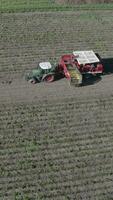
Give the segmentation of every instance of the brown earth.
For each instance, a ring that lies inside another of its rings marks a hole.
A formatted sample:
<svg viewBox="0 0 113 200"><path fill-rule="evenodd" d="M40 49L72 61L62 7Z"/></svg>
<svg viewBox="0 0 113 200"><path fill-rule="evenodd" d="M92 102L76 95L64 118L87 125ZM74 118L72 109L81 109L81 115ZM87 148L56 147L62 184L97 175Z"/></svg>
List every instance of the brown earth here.
<svg viewBox="0 0 113 200"><path fill-rule="evenodd" d="M91 98L102 98L108 97L113 95L112 84L113 79L113 75L107 75L103 76L101 80L98 81L93 84L76 88L72 87L69 83L65 78L54 82L50 84L40 83L35 85L29 84L28 84L20 74L16 74L10 75L10 80L8 75L5 74L7 73L3 74L2 75L2 76L0 84L0 91L1 95L0 102L3 103L12 103L16 104L17 102L24 103L31 103L45 100L48 101L56 100L57 101L62 100L63 102L63 99L75 98L75 100L80 99L87 99L89 93Z"/></svg>
<svg viewBox="0 0 113 200"><path fill-rule="evenodd" d="M80 50L87 49L93 49L105 58L112 57L113 53L113 34L112 30L113 26L113 11L81 11L76 12L34 13L2 14L2 22L0 34L1 41L0 52L0 149L0 199L9 200L26 200L65 200L69 199L80 200L95 200L112 199L113 195L113 113L113 74L105 75L99 81L89 85L77 88L71 87L66 79L61 79L50 84L41 83L34 85L28 84L24 78L24 74L35 67L37 63L43 60L58 60L59 56L64 53L70 53L75 49Z"/></svg>

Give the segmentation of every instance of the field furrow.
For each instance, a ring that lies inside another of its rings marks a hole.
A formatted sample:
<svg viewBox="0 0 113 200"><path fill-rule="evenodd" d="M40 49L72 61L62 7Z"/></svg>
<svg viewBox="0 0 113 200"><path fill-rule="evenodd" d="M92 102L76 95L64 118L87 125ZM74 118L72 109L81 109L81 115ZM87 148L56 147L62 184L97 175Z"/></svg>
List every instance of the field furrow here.
<svg viewBox="0 0 113 200"><path fill-rule="evenodd" d="M87 10L43 12L9 13L1 13L0 36L0 200L111 200L113 197L113 118L113 36L113 14L112 10ZM105 68L105 74L96 82L90 82L84 86L76 88L70 86L69 82L64 78L57 80L50 84L42 83L34 85L28 84L25 80L25 74L31 70L37 67L38 63L43 61L58 62L61 55L67 53L72 53L73 50L93 50L103 58L103 62L109 62Z"/></svg>

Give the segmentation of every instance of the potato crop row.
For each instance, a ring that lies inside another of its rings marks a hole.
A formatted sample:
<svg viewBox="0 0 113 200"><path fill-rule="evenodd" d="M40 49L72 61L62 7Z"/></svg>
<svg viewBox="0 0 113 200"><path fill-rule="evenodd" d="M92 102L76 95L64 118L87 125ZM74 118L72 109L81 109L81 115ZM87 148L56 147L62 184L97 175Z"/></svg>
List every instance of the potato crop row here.
<svg viewBox="0 0 113 200"><path fill-rule="evenodd" d="M7 199L12 197L22 195L34 199L49 199L53 198L56 199L80 198L80 196L84 195L88 198L92 197L92 199L98 198L99 199L106 198L112 191L113 163L112 165L113 158L112 154L113 148L112 140L113 141L112 131L113 133L112 120L113 116L111 111L113 108L112 98L100 100L91 99L87 101L83 100L80 103L73 99L66 99L62 104L62 101L54 102L50 101L32 105L26 105L22 104L13 106L9 105L1 107L1 127L0 131L1 143L0 157L1 161L0 168L1 179L0 192L1 198Z"/></svg>
<svg viewBox="0 0 113 200"><path fill-rule="evenodd" d="M100 53L100 56L112 56L112 41L113 35L112 31L113 17L111 11L94 11L92 14L92 11L78 11L74 12L68 12L66 16L63 12L58 14L57 12L51 13L33 13L31 17L31 13L25 14L2 14L2 24L0 28L1 47L0 48L0 71L18 71L22 72L26 70L31 69L37 66L38 62L48 60L52 62L58 62L60 55L66 53L70 53L74 50L84 50L92 49L98 53ZM44 20L46 16L46 21Z"/></svg>

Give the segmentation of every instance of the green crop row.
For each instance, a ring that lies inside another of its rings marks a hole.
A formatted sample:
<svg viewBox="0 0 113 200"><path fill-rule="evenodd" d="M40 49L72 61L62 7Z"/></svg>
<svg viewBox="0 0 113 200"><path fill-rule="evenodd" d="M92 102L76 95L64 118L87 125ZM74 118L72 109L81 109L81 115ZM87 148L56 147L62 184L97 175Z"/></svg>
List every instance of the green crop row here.
<svg viewBox="0 0 113 200"><path fill-rule="evenodd" d="M76 5L62 4L58 4L53 0L43 0L45 1L37 0L39 1L35 0L29 1L31 0L27 0L21 1L23 0L17 0L15 3L15 0L0 0L0 12L18 12L35 11L63 11L83 9L88 10L94 9L92 10L103 9L108 9L112 10L113 8L113 3L105 4L88 4Z"/></svg>

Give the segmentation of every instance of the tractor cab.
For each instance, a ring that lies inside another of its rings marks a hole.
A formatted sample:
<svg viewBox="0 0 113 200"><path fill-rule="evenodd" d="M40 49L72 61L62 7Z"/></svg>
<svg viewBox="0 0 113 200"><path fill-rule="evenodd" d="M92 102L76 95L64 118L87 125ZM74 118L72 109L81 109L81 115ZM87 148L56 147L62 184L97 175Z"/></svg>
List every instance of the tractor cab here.
<svg viewBox="0 0 113 200"><path fill-rule="evenodd" d="M50 71L52 68L52 66L50 62L41 62L40 64L39 62L38 68L40 71L41 72L46 73L50 72Z"/></svg>
<svg viewBox="0 0 113 200"><path fill-rule="evenodd" d="M28 75L27 73L26 80L27 80L32 83L35 84L35 83L43 81L48 82L52 82L54 80L55 74L55 67L50 64L52 63L48 62L43 62L39 63L39 64L37 68L32 70Z"/></svg>
<svg viewBox="0 0 113 200"><path fill-rule="evenodd" d="M43 62L39 63L40 68L43 69L51 69L52 67L51 63L49 62Z"/></svg>

